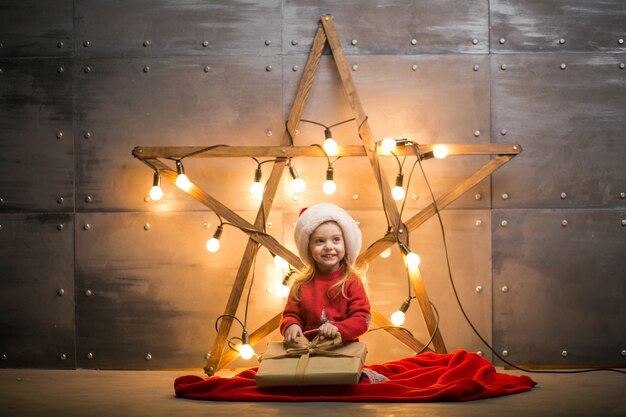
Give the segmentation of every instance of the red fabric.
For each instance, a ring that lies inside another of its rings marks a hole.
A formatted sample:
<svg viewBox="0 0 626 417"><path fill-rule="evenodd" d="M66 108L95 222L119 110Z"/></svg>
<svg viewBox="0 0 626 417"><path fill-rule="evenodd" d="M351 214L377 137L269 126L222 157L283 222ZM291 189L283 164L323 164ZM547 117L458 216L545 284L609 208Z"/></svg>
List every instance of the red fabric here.
<svg viewBox="0 0 626 417"><path fill-rule="evenodd" d="M242 372L231 378L216 377L204 378L193 375L182 376L176 379L174 384L176 396L189 399L220 401L280 401L295 402L299 401L348 402L417 402L440 401L466 401L512 394L530 390L536 383L527 376L516 376L497 372L491 364L479 355L460 350L450 354L427 353L381 364L367 367L388 377L389 381L373 384L365 380L356 385L332 385L297 387L277 387L257 389L255 385L255 376L257 368L251 368Z"/></svg>
<svg viewBox="0 0 626 417"><path fill-rule="evenodd" d="M284 334L285 329L293 324L297 324L305 332L318 328L326 322L330 322L338 328L344 342L353 341L366 332L370 321L370 303L362 283L358 278L350 278L345 285L345 298L341 293L341 288L332 286L344 277L344 266L331 273L323 273L316 271L315 276L312 280L304 283L300 287L300 302L296 301L290 292L280 326L280 333Z"/></svg>

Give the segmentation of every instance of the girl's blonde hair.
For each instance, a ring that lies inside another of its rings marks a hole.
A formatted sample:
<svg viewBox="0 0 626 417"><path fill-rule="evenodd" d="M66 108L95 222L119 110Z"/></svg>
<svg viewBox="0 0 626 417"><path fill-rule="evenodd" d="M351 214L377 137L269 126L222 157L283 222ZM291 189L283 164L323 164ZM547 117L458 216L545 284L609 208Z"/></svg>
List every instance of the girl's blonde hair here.
<svg viewBox="0 0 626 417"><path fill-rule="evenodd" d="M363 285L369 297L369 289L367 281L366 272L367 267L361 268L357 268L347 262L346 263L345 258L340 262L344 267L344 274L341 280L340 280L329 289L330 290L336 287L340 287L340 292L344 298L347 298L345 291L345 283L352 277L358 279ZM307 265L300 275L294 279L292 295L297 302L301 301L300 296L300 289L303 284L310 281L314 278L316 270L315 265ZM338 291L333 297L339 295Z"/></svg>

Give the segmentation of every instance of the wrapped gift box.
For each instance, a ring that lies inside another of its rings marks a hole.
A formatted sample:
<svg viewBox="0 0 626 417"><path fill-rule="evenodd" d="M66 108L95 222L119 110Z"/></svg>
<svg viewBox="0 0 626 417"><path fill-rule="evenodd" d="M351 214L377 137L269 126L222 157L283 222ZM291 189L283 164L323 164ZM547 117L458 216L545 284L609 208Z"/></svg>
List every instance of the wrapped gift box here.
<svg viewBox="0 0 626 417"><path fill-rule="evenodd" d="M296 347L288 347L282 342L270 342L266 351L262 356L260 365L256 375L256 387L303 385L323 385L354 384L358 383L367 353L367 348L365 344L360 342L352 342L344 345L331 341L318 344L316 340L309 342L304 338L305 342L299 341Z"/></svg>

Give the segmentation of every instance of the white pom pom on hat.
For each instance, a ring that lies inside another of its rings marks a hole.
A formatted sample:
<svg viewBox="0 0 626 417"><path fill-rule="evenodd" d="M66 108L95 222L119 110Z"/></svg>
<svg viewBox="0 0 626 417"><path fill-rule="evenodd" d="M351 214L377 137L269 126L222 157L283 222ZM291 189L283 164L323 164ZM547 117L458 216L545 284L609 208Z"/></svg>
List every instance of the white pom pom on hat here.
<svg viewBox="0 0 626 417"><path fill-rule="evenodd" d="M317 227L323 223L330 221L334 221L338 224L342 231L344 239L346 254L346 261L353 265L362 247L362 234L357 224L351 216L343 209L336 205L329 203L320 203L302 210L299 218L296 223L294 233L294 240L299 254L302 261L310 265L314 265L314 261L309 254L309 242L310 236Z"/></svg>

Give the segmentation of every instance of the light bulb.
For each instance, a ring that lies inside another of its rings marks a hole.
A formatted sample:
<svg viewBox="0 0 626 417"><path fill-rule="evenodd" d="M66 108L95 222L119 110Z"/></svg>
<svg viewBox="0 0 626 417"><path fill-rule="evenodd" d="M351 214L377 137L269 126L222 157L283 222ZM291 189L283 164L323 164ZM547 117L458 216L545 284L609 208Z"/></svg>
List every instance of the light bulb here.
<svg viewBox="0 0 626 417"><path fill-rule="evenodd" d="M248 360L254 356L254 350L250 344L244 344L239 347L239 353L242 359Z"/></svg>
<svg viewBox="0 0 626 417"><path fill-rule="evenodd" d="M299 178L295 178L293 182L293 188L294 192L301 193L305 191L306 187L306 183L303 179Z"/></svg>
<svg viewBox="0 0 626 417"><path fill-rule="evenodd" d="M289 295L290 290L289 286L286 285L281 283L276 288L276 295L281 298L283 298Z"/></svg>
<svg viewBox="0 0 626 417"><path fill-rule="evenodd" d="M288 262L284 259L281 257L277 255L275 255L274 258L273 257L275 267L279 269L287 269L289 266Z"/></svg>
<svg viewBox="0 0 626 417"><path fill-rule="evenodd" d="M336 186L335 182L331 180L324 181L322 189L325 194L330 195L334 194L336 191Z"/></svg>
<svg viewBox="0 0 626 417"><path fill-rule="evenodd" d="M439 159L443 159L448 155L448 151L446 147L443 145L436 145L433 149L433 154L435 158Z"/></svg>
<svg viewBox="0 0 626 417"><path fill-rule="evenodd" d="M220 240L213 237L206 241L206 248L209 252L214 253L218 251L220 247Z"/></svg>
<svg viewBox="0 0 626 417"><path fill-rule="evenodd" d="M160 186L160 176L157 172L156 174L155 172L153 182L153 187L150 189L149 194L151 200L155 201L159 201L163 196L163 192Z"/></svg>
<svg viewBox="0 0 626 417"><path fill-rule="evenodd" d="M416 254L413 252L409 252L406 256L406 260L408 268L413 270L417 269L421 261L420 257Z"/></svg>
<svg viewBox="0 0 626 417"><path fill-rule="evenodd" d="M209 239L206 243L206 248L209 252L214 253L218 251L220 247L220 238L223 230L223 226L219 225L221 226L218 226L212 238Z"/></svg>
<svg viewBox="0 0 626 417"><path fill-rule="evenodd" d="M385 259L390 257L391 253L391 248L388 248L384 250L384 251L380 253L380 257Z"/></svg>
<svg viewBox="0 0 626 417"><path fill-rule="evenodd" d="M259 200L262 199L263 195L264 187L262 183L258 182L253 182L250 187L250 191L253 197Z"/></svg>
<svg viewBox="0 0 626 417"><path fill-rule="evenodd" d="M191 183L188 177L185 175L184 170L182 163L183 162L179 160L177 161L176 162L176 166L178 175L175 182L177 187L184 191L188 191L191 187Z"/></svg>
<svg viewBox="0 0 626 417"><path fill-rule="evenodd" d="M336 141L332 138L327 138L324 142L323 147L327 155L332 156L336 155L337 153L338 147Z"/></svg>
<svg viewBox="0 0 626 417"><path fill-rule="evenodd" d="M394 312L391 316L391 322L396 326L401 326L405 321L405 313L399 310Z"/></svg>
<svg viewBox="0 0 626 417"><path fill-rule="evenodd" d="M381 150L383 154L388 155L395 149L396 145L396 140L392 138L388 137L385 138L381 140Z"/></svg>
<svg viewBox="0 0 626 417"><path fill-rule="evenodd" d="M403 200L405 196L405 192L403 188L400 186L394 186L391 191L392 196L394 200L399 201Z"/></svg>

